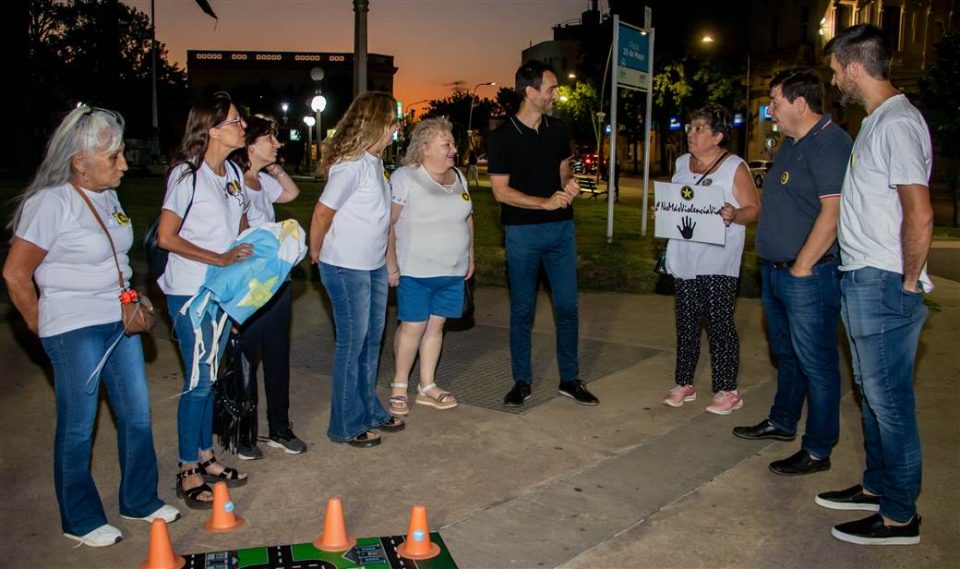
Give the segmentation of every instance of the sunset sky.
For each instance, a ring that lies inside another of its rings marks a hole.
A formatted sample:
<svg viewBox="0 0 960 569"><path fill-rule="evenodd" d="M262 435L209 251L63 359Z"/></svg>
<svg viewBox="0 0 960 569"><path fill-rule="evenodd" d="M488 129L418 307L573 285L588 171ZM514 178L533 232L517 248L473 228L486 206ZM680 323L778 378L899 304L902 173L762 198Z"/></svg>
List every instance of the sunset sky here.
<svg viewBox="0 0 960 569"><path fill-rule="evenodd" d="M500 85L512 86L513 73L520 62L521 51L533 43L552 39L552 26L577 18L591 6L589 0L371 0L368 16L368 52L394 56L398 70L394 82L395 95L407 105L419 100L445 97L451 93L450 83L461 79L470 90L478 83L496 80L498 87L481 87L477 96L493 96ZM219 23L202 12L194 0L156 0L157 37L167 45L171 60L184 67L187 49L349 52L353 51L353 13L351 0L208 0L220 19ZM150 0L124 0L149 15ZM606 2L601 2L601 9L606 10Z"/></svg>

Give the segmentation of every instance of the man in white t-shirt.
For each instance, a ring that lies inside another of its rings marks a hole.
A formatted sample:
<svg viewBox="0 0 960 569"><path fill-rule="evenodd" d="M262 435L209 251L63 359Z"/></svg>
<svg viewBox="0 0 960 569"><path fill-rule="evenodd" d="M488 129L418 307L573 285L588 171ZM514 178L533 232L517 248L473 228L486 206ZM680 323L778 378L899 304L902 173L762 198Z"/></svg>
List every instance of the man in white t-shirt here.
<svg viewBox="0 0 960 569"><path fill-rule="evenodd" d="M842 188L838 236L841 249L842 293L842 315L850 342L855 382L861 391L866 463L862 483L845 490L819 494L815 502L830 509L875 511L867 518L834 526L832 536L856 544L919 544L920 519L915 503L920 487L922 462L913 388L913 373L920 333L927 315L922 296L934 288L926 272L926 259L931 241L933 216L928 186L932 163L930 133L919 111L889 82L892 52L882 31L871 25L857 25L841 32L823 48L833 72L833 83L842 92L844 104L852 102L863 106L867 113L855 142Z"/></svg>

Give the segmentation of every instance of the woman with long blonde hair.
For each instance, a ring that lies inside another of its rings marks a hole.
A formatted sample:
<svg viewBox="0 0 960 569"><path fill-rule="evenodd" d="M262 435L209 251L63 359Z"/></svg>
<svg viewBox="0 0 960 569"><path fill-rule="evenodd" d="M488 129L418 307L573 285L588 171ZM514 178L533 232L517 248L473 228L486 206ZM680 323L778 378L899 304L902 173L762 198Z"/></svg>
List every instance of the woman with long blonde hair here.
<svg viewBox="0 0 960 569"><path fill-rule="evenodd" d="M310 230L310 254L312 262L318 264L321 279L331 300L336 331L331 410L328 438L362 448L379 445L381 441L377 430L400 431L406 426L402 419L390 417L376 396L376 381L380 347L385 321L388 285L386 262L387 239L390 222L390 193L380 153L389 145L398 127L395 98L382 92L367 92L355 99L337 125L336 132L327 143L320 166L329 179L313 213Z"/></svg>

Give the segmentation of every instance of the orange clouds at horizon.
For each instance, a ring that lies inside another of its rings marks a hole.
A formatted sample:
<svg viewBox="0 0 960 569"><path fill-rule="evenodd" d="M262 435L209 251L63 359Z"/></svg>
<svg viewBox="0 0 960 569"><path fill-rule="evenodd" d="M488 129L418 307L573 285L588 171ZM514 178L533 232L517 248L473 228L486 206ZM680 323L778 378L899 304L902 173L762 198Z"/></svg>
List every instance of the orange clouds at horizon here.
<svg viewBox="0 0 960 569"><path fill-rule="evenodd" d="M590 4L584 0L371 0L368 16L368 52L393 56L398 71L394 77L394 94L405 106L418 101L448 97L457 81L469 90L479 83L496 81L497 87L480 87L478 97L493 97L500 86L513 86L513 74L521 59L521 50L541 41L552 40L552 26L577 18ZM276 0L268 2L209 0L220 20L215 20L204 14L193 0L156 0L157 38L167 46L170 60L185 67L186 50L256 50L322 52L353 52L354 17L351 0ZM123 0L127 4L150 15L150 0Z"/></svg>

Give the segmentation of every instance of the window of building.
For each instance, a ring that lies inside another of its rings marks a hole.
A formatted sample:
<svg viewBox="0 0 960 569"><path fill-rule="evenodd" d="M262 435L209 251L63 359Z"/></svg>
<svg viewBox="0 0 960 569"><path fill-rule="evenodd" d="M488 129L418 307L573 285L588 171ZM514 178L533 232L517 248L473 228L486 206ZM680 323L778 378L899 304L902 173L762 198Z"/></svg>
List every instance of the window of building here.
<svg viewBox="0 0 960 569"><path fill-rule="evenodd" d="M901 41L901 30L902 6L891 4L884 4L881 14L881 24L880 26L890 45L896 51L902 50Z"/></svg>
<svg viewBox="0 0 960 569"><path fill-rule="evenodd" d="M834 23L835 27L835 34L838 34L853 25L854 6L850 4L837 4L835 7Z"/></svg>

